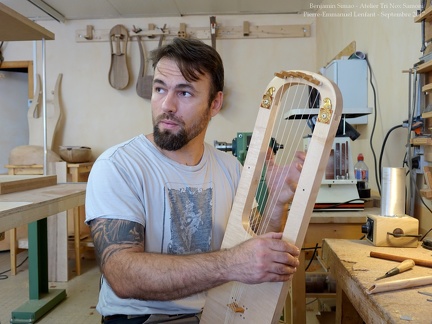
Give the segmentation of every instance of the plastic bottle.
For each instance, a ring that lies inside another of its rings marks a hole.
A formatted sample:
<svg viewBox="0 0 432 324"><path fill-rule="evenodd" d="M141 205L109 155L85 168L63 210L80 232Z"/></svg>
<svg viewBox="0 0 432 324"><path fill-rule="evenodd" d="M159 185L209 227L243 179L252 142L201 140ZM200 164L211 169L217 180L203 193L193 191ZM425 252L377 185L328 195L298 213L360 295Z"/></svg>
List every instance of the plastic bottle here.
<svg viewBox="0 0 432 324"><path fill-rule="evenodd" d="M364 189L368 188L368 178L369 174L367 165L364 161L364 157L362 153L360 153L357 158L357 162L354 167L355 175L357 182L363 182L364 184L363 186L359 185Z"/></svg>
<svg viewBox="0 0 432 324"><path fill-rule="evenodd" d="M357 188L359 195L360 198L369 198L370 196L370 190L368 187L368 179L369 175L368 168L365 162L364 163L364 158L362 154L360 153L357 158L357 162L354 167L355 177L357 181Z"/></svg>

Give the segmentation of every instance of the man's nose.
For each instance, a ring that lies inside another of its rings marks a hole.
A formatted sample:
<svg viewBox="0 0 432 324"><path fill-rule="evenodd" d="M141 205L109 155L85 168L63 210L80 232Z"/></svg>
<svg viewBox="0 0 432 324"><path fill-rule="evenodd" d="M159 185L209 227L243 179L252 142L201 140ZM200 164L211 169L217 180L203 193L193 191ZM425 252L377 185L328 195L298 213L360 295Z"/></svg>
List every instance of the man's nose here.
<svg viewBox="0 0 432 324"><path fill-rule="evenodd" d="M175 97L175 93L170 91L168 91L164 99L163 98L162 107L163 111L168 112L176 112L177 108L176 98Z"/></svg>

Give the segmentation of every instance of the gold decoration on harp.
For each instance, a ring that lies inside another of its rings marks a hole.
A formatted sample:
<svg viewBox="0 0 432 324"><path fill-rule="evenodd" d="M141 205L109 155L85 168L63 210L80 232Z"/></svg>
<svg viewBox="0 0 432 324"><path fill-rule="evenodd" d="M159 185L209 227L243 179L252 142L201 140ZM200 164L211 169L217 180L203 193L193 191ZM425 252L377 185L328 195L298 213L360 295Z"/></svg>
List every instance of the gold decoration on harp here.
<svg viewBox="0 0 432 324"><path fill-rule="evenodd" d="M276 71L275 76L276 76L283 79L294 78L300 78L305 80L313 84L317 85L317 86L321 84L321 82L310 75L299 71L282 71L278 73Z"/></svg>
<svg viewBox="0 0 432 324"><path fill-rule="evenodd" d="M272 105L273 99L273 95L276 89L274 88L276 87L270 87L263 96L263 98L261 103L261 107L264 108L268 109Z"/></svg>
<svg viewBox="0 0 432 324"><path fill-rule="evenodd" d="M244 308L239 306L236 302L232 302L232 303L226 305L234 312L237 313L242 313L242 315L245 311L245 309Z"/></svg>
<svg viewBox="0 0 432 324"><path fill-rule="evenodd" d="M332 107L331 101L329 98L325 98L324 100L323 98L323 104L319 111L318 118L318 122L324 123L325 124L329 124L333 112Z"/></svg>

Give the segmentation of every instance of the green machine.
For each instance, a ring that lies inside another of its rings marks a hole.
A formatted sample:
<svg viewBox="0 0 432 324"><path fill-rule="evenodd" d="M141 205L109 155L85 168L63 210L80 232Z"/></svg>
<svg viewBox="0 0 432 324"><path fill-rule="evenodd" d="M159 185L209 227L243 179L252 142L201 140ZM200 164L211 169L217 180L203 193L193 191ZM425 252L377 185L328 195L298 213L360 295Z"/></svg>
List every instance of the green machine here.
<svg viewBox="0 0 432 324"><path fill-rule="evenodd" d="M251 139L252 135L252 132L238 132L237 137L233 139L231 143L225 142L214 141L214 147L222 151L227 152L231 151L234 156L239 160L242 165L244 164ZM265 176L266 170L265 165L264 167L258 187L257 193L259 193L256 198L258 205L258 209L261 214L263 213L268 195L268 191L265 180ZM276 154L278 150L284 148L283 144L278 144L274 138L271 138L269 145L273 152L273 154Z"/></svg>

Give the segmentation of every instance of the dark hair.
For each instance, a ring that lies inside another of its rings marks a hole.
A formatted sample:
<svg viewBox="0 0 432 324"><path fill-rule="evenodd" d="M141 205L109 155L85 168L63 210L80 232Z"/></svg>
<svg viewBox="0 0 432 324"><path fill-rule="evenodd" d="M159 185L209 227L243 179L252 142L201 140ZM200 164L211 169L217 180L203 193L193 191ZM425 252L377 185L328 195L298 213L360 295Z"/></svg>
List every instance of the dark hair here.
<svg viewBox="0 0 432 324"><path fill-rule="evenodd" d="M168 58L175 61L186 80L190 82L198 80L202 74L208 73L211 79L211 87L209 95L209 102L211 103L219 91L223 91L224 83L224 71L222 59L215 49L208 45L197 39L187 39L175 37L172 42L157 49L151 52L151 56L153 67L153 69L162 58Z"/></svg>

